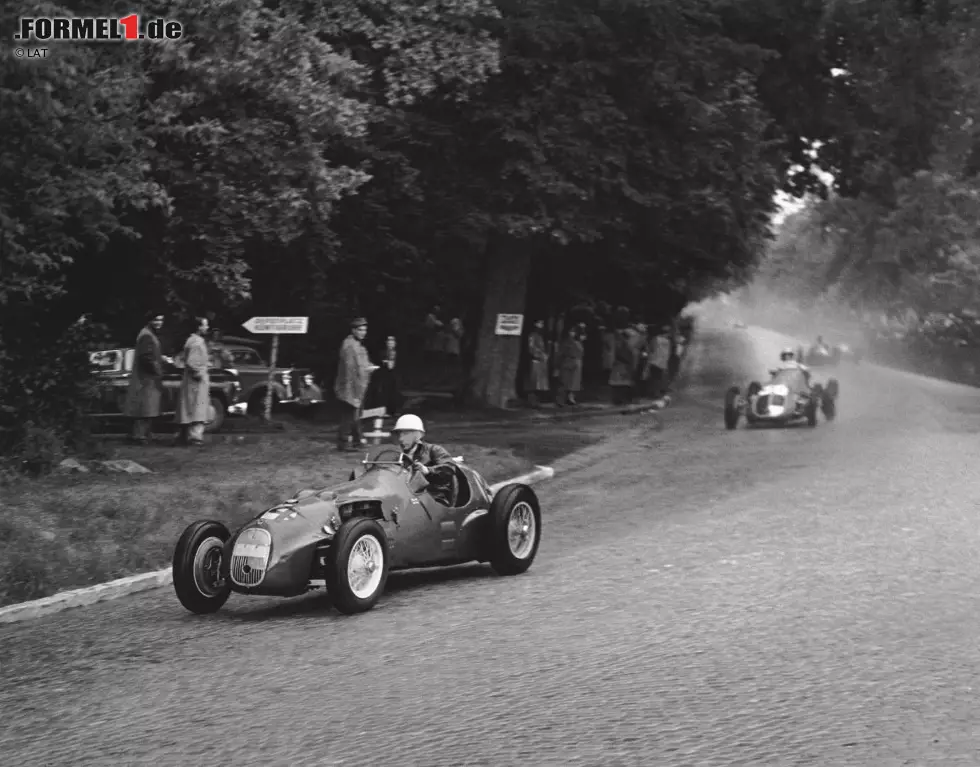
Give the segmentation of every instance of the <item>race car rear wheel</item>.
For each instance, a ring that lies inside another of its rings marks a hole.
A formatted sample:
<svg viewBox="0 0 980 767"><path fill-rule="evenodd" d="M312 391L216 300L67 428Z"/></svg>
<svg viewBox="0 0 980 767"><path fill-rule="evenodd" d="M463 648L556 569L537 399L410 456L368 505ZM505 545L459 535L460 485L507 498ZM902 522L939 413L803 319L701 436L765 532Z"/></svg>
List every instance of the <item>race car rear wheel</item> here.
<svg viewBox="0 0 980 767"><path fill-rule="evenodd" d="M378 522L372 519L356 517L344 523L337 532L331 544L329 557L325 572L327 590L335 607L342 613L350 615L368 611L377 603L385 588L389 570L389 560L386 534Z"/></svg>
<svg viewBox="0 0 980 767"><path fill-rule="evenodd" d="M836 400L839 395L839 384L836 378L831 378L828 382L826 388L826 393L829 398Z"/></svg>
<svg viewBox="0 0 980 767"><path fill-rule="evenodd" d="M173 556L172 571L174 589L181 604L190 611L197 614L207 614L216 612L225 604L231 592L230 584L221 577L221 569L224 545L230 537L227 527L219 521L198 521L188 526L179 539Z"/></svg>
<svg viewBox="0 0 980 767"><path fill-rule="evenodd" d="M726 392L724 410L724 422L727 430L733 430L737 428L740 415L738 404L739 388L733 386Z"/></svg>
<svg viewBox="0 0 980 767"><path fill-rule="evenodd" d="M836 401L828 394L824 395L822 403L822 411L825 417L829 421L833 421L836 416Z"/></svg>
<svg viewBox="0 0 980 767"><path fill-rule="evenodd" d="M535 558L540 542L542 527L539 501L533 489L526 485L515 483L504 486L495 494L487 517L489 526L489 563L497 574L507 576L521 574L529 569Z"/></svg>

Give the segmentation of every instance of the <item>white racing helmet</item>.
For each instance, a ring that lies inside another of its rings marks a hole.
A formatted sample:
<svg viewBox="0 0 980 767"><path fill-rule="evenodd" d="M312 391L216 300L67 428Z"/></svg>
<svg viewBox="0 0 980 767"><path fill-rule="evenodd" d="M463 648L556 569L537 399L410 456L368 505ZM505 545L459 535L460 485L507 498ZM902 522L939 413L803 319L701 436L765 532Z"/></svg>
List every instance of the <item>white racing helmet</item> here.
<svg viewBox="0 0 980 767"><path fill-rule="evenodd" d="M425 433L425 428L423 422L417 415L411 414L406 414L399 417L392 430L393 432L406 431L417 431Z"/></svg>

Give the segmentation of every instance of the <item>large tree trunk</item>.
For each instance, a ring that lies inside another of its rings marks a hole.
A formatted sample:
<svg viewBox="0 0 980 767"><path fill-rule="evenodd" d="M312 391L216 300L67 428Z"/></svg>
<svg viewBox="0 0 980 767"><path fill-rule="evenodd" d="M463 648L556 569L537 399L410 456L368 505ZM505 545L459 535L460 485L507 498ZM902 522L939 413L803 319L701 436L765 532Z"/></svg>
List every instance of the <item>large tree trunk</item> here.
<svg viewBox="0 0 980 767"><path fill-rule="evenodd" d="M491 407L504 408L516 397L515 385L520 360L522 336L496 336L495 329L498 314L523 314L525 310L527 287L532 259L532 245L529 240L506 237L492 237L488 245L486 281L482 317L477 342L475 363L472 372L470 394L475 403Z"/></svg>

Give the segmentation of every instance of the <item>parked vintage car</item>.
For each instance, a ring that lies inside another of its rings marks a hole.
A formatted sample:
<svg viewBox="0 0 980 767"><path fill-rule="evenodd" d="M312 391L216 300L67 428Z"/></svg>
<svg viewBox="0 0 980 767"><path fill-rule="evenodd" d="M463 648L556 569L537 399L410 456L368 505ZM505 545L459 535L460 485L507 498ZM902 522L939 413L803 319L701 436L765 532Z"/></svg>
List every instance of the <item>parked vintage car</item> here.
<svg viewBox="0 0 980 767"><path fill-rule="evenodd" d="M220 610L232 592L249 595L292 597L325 586L336 609L349 615L370 610L382 595L390 571L404 569L454 565L473 561L488 562L499 575L517 575L529 569L539 548L542 527L539 502L534 490L525 484L511 483L493 492L481 475L455 458L453 491L447 506L428 493L425 478L405 466L400 449L385 444L362 462L366 470L358 478L353 471L348 482L322 490L308 489L258 515L233 534L220 521L204 520L189 524L177 543L172 562L174 590L183 607L199 615Z"/></svg>
<svg viewBox="0 0 980 767"><path fill-rule="evenodd" d="M725 428L731 430L736 429L740 418L744 415L749 426L762 425L788 425L805 421L811 428L817 425L820 411L829 422L836 417L837 399L839 395L839 382L832 377L825 386L819 383L808 384L802 369L785 368L770 371L771 379L765 384L755 381L750 384L745 395L741 395L739 388L733 385L726 393L724 415Z"/></svg>
<svg viewBox="0 0 980 767"><path fill-rule="evenodd" d="M135 348L120 348L90 352L90 359L97 381L97 392L91 406L91 415L99 421L109 421L123 417L130 375L135 355ZM241 399L242 388L235 372L213 366L209 372L211 404L214 411L212 420L205 426L206 431L215 432L220 430L228 413ZM172 418L175 414L183 371L171 357L164 357L163 394L161 404L162 416Z"/></svg>
<svg viewBox="0 0 980 767"><path fill-rule="evenodd" d="M261 415L264 411L264 405L268 384L269 367L266 361L250 343L250 339L238 339L234 337L224 336L221 342L212 344L212 364L229 368L238 375L242 388L241 401L233 412L246 412L250 415ZM300 383L311 378L311 371L303 368L287 367L277 367L273 373L273 408L285 405L298 405L300 401ZM317 404L304 399L303 404Z"/></svg>

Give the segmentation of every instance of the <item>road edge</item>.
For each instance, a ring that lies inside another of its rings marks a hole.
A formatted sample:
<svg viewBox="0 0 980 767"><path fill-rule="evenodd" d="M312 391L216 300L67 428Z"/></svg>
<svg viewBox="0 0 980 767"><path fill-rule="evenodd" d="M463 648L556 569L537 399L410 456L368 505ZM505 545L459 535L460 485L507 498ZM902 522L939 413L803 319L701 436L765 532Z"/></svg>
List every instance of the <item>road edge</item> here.
<svg viewBox="0 0 980 767"><path fill-rule="evenodd" d="M7 606L0 608L0 625L31 620L78 607L82 607L172 585L172 569L168 567L161 570L134 575L99 584L57 593L51 596ZM537 466L534 470L510 479L499 482L489 486L494 493L506 485L516 483L529 485L554 478L555 470L550 466Z"/></svg>

